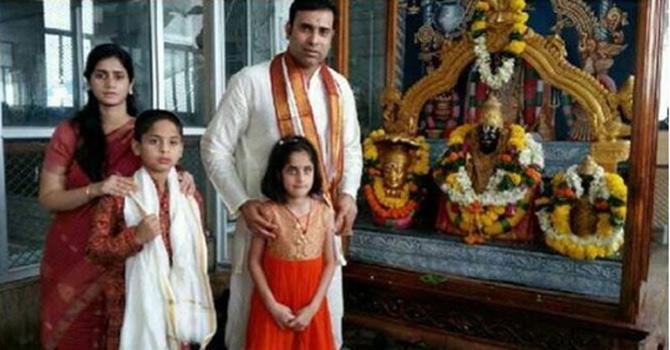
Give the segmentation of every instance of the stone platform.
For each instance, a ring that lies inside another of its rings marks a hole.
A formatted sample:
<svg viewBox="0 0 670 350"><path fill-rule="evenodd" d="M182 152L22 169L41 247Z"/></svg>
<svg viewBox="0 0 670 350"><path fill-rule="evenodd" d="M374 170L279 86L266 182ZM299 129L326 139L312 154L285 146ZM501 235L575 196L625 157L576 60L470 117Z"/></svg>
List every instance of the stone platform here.
<svg viewBox="0 0 670 350"><path fill-rule="evenodd" d="M622 266L620 258L591 261L576 261L554 253L540 244L516 244L500 242L492 242L482 245L468 245L462 242L461 238L434 232L418 231L396 231L378 227L359 219L355 228L355 234L350 243L349 252L350 259L362 262L375 264L417 272L464 277L513 284L527 287L579 294L605 301L615 301L619 300Z"/></svg>

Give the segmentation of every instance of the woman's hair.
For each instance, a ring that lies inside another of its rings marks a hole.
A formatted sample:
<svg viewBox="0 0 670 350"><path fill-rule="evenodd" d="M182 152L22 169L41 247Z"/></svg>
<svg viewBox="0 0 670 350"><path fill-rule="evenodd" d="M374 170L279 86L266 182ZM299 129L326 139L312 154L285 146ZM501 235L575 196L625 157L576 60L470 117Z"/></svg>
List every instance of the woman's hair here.
<svg viewBox="0 0 670 350"><path fill-rule="evenodd" d="M322 182L322 175L320 169L318 155L313 145L305 138L301 136L284 137L276 143L271 152L267 169L261 183L261 190L264 195L274 202L283 203L287 201L287 194L283 184L282 171L289 162L291 154L298 152L306 152L308 155L313 167L313 183L308 195L319 195L323 193Z"/></svg>
<svg viewBox="0 0 670 350"><path fill-rule="evenodd" d="M148 132L155 123L161 120L167 120L173 123L177 129L180 136L183 137L183 124L177 115L169 111L157 109L151 109L143 112L136 118L133 138L140 143L142 136Z"/></svg>
<svg viewBox="0 0 670 350"><path fill-rule="evenodd" d="M71 119L71 123L78 128L79 137L80 141L75 152L75 159L91 181L99 181L103 179L106 169L106 138L102 126L99 104L93 93L89 89L87 104ZM131 83L134 79L134 71L132 59L128 52L116 44L104 44L96 46L88 55L84 75L89 82L97 64L102 60L114 57L118 59L125 69ZM134 96L129 94L126 98L127 113L133 117L138 113Z"/></svg>

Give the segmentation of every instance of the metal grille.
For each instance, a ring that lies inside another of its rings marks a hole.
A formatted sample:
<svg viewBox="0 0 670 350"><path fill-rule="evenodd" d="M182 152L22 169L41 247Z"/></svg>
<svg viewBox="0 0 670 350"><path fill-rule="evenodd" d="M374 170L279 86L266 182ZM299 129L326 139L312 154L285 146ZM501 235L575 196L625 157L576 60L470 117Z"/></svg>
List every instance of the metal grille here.
<svg viewBox="0 0 670 350"><path fill-rule="evenodd" d="M180 164L195 178L195 182L198 190L204 197L204 192L206 188L208 180L200 158L200 149L199 145L200 137L187 137L184 141L184 152Z"/></svg>
<svg viewBox="0 0 670 350"><path fill-rule="evenodd" d="M38 264L42 256L42 249L47 229L51 219L50 214L39 205L37 200L39 181L39 170L42 164L43 154L47 141L26 140L18 141L5 141L5 184L7 196L7 220L9 251L9 268Z"/></svg>
<svg viewBox="0 0 670 350"><path fill-rule="evenodd" d="M661 241L667 242L667 231L669 222L668 211L668 167L660 167L656 169L654 196L654 228L657 232L661 232Z"/></svg>
<svg viewBox="0 0 670 350"><path fill-rule="evenodd" d="M184 151L180 164L194 177L197 188L205 200L205 205L209 206L214 204L206 201L207 199L206 192L208 184L208 179L200 158L200 148L199 144L200 140L200 136L192 136L185 138ZM216 263L216 248L215 250L216 239L221 239L226 240L227 238L225 234L218 235L212 232L212 227L206 227L211 233L207 236L208 256L209 257L208 266L212 269ZM209 226L206 222L204 226Z"/></svg>

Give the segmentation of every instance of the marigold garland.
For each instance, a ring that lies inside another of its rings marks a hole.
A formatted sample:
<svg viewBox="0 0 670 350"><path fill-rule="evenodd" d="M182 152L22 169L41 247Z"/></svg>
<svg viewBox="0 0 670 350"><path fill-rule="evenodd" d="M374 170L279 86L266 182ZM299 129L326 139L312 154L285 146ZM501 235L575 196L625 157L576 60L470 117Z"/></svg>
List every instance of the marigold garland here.
<svg viewBox="0 0 670 350"><path fill-rule="evenodd" d="M413 214L413 213L418 207L418 203L413 200L408 200L402 207L396 208L385 208L378 200L374 193L374 190L370 184L364 185L364 194L367 201L374 215L386 219L398 219L407 217Z"/></svg>
<svg viewBox="0 0 670 350"><path fill-rule="evenodd" d="M382 205L388 208L393 208L391 209L399 208L405 205L409 199L410 195L410 188L409 183L405 183L400 190L400 196L396 198L387 196L385 192L384 186L383 179L379 177L375 177L372 182L373 191L375 196Z"/></svg>
<svg viewBox="0 0 670 350"><path fill-rule="evenodd" d="M577 172L577 165L573 165L564 173L560 173L554 176L551 181L551 195L537 202L539 209L536 214L541 228L545 233L545 241L549 247L562 254L577 260L592 260L598 258L611 256L617 252L623 243L624 239L624 225L626 212L627 188L623 180L619 175L611 173L605 173L602 167L597 166L587 194L589 201L596 213L596 227L593 235L581 237L573 233L570 226L570 213L574 204L585 193L582 184L582 177Z"/></svg>

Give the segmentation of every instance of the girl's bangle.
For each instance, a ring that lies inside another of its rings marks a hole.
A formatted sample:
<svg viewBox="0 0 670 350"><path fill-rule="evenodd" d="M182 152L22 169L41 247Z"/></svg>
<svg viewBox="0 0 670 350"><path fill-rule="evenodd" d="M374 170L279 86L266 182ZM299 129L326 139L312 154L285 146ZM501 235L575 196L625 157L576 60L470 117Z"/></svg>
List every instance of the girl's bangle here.
<svg viewBox="0 0 670 350"><path fill-rule="evenodd" d="M85 193L88 199L92 198L91 197L91 184L89 184L85 189Z"/></svg>

